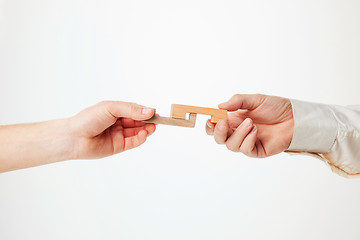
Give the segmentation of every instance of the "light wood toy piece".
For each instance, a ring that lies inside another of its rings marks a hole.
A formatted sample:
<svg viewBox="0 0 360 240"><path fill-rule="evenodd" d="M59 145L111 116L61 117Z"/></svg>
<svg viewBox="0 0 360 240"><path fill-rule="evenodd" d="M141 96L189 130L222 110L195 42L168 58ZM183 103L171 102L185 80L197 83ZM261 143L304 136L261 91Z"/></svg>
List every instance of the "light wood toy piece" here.
<svg viewBox="0 0 360 240"><path fill-rule="evenodd" d="M220 109L210 108L191 106L186 105L172 104L171 109L171 117L162 117L156 114L150 119L142 122L159 124L172 125L176 126L189 127L193 128L195 126L196 118L196 114L202 114L211 116L211 122L216 123L222 119L227 119L227 111ZM189 114L189 119L185 119L188 112Z"/></svg>
<svg viewBox="0 0 360 240"><path fill-rule="evenodd" d="M186 119L186 114L189 113L195 113L199 114L210 115L211 117L211 122L216 123L220 120L223 119L227 119L227 112L226 110L211 108L200 107L194 106L182 105L176 104L172 104L171 109L171 117L173 118L182 119Z"/></svg>

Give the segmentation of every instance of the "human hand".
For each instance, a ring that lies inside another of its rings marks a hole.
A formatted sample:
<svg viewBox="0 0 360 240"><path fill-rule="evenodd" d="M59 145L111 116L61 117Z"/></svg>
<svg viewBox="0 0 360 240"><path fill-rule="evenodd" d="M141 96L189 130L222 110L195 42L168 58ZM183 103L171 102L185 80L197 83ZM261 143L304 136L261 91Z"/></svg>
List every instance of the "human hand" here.
<svg viewBox="0 0 360 240"><path fill-rule="evenodd" d="M147 137L154 132L156 128L154 124L141 122L152 117L154 113L154 109L148 108L132 103L116 101L105 101L86 109L69 119L70 134L74 140L73 159L82 159L99 158L108 156L122 152L139 146L145 142Z"/></svg>
<svg viewBox="0 0 360 240"><path fill-rule="evenodd" d="M228 149L235 152L241 152L248 156L261 158L270 156L285 151L289 146L291 142L294 130L294 122L291 103L289 99L279 97L256 94L236 94L227 102L220 104L218 108L231 111L228 115L228 120L220 120L216 125L208 121L206 127L206 132L210 135L214 135L215 141L219 144L225 144Z"/></svg>

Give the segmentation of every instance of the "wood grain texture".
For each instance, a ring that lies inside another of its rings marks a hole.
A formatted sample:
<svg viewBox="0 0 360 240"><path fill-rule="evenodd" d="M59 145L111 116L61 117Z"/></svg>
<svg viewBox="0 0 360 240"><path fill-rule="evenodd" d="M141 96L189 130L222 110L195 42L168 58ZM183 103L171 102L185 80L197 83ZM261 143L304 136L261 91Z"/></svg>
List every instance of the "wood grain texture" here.
<svg viewBox="0 0 360 240"><path fill-rule="evenodd" d="M227 111L222 109L209 108L185 105L176 104L172 104L171 109L171 118L180 119L186 119L186 114L189 113L195 113L199 114L210 115L211 117L211 122L216 123L220 120L223 119L227 119Z"/></svg>
<svg viewBox="0 0 360 240"><path fill-rule="evenodd" d="M189 120L185 119L178 119L166 117L162 117L156 114L154 114L154 115L151 119L143 121L143 122L150 123L161 124L168 125L185 127L194 128L195 126L196 118L196 114L192 113L191 113L189 117Z"/></svg>

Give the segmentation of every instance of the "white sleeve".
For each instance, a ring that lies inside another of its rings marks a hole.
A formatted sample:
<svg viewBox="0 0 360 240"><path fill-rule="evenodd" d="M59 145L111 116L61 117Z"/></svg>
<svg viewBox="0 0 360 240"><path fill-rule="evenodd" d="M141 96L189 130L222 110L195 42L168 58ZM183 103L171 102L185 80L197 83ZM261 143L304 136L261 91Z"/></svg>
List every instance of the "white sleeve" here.
<svg viewBox="0 0 360 240"><path fill-rule="evenodd" d="M360 106L345 107L312 103L295 100L291 100L295 124L294 133L291 144L286 152L301 153L308 153L321 159L328 163L333 171L343 176L349 177L356 176L360 176Z"/></svg>

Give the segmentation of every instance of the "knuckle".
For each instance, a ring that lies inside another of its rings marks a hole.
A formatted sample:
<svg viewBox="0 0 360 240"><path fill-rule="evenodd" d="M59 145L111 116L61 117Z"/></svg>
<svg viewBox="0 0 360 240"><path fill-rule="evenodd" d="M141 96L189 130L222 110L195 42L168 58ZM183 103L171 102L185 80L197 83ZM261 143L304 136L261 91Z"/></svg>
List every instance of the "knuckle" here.
<svg viewBox="0 0 360 240"><path fill-rule="evenodd" d="M251 152L250 150L249 152L249 149L245 147L240 147L240 152L241 152L246 155L249 156Z"/></svg>
<svg viewBox="0 0 360 240"><path fill-rule="evenodd" d="M234 94L232 97L232 99L237 99L241 97L241 95L239 94Z"/></svg>
<svg viewBox="0 0 360 240"><path fill-rule="evenodd" d="M131 112L137 112L141 110L141 109L138 105L134 103L130 103L130 108Z"/></svg>
<svg viewBox="0 0 360 240"><path fill-rule="evenodd" d="M250 157L255 157L251 154L245 153L243 153L245 156Z"/></svg>
<svg viewBox="0 0 360 240"><path fill-rule="evenodd" d="M214 139L217 144L225 144L217 138L215 137Z"/></svg>
<svg viewBox="0 0 360 240"><path fill-rule="evenodd" d="M252 146L247 146L245 147L241 146L240 149L241 152L247 156L252 157L256 157L256 151L253 150L255 150L254 146L250 147Z"/></svg>
<svg viewBox="0 0 360 240"><path fill-rule="evenodd" d="M109 102L111 101L104 100L98 103L99 106L106 106L111 103Z"/></svg>
<svg viewBox="0 0 360 240"><path fill-rule="evenodd" d="M236 147L231 144L226 144L227 149L234 152L238 152L238 148L237 150Z"/></svg>
<svg viewBox="0 0 360 240"><path fill-rule="evenodd" d="M105 100L103 101L102 101L95 105L99 111L104 111L104 110L108 112L112 112L109 110L111 110L111 106L112 102L110 101Z"/></svg>
<svg viewBox="0 0 360 240"><path fill-rule="evenodd" d="M256 99L261 101L263 99L267 96L266 95L258 93L256 93L255 96Z"/></svg>

